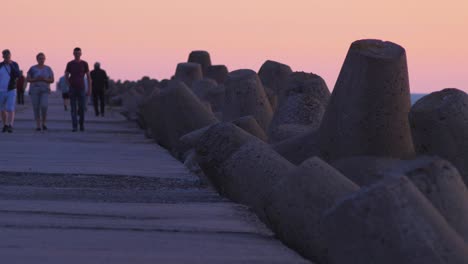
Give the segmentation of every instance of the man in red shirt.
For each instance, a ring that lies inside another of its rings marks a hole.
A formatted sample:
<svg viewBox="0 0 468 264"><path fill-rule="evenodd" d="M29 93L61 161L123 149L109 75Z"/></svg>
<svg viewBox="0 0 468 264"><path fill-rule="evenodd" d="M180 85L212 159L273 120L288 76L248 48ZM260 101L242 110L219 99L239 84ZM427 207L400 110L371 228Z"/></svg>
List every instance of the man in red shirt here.
<svg viewBox="0 0 468 264"><path fill-rule="evenodd" d="M73 50L74 59L67 64L65 72L65 79L69 86L69 90L71 109L71 115L73 128L73 132L77 131L78 126L77 113L79 117L79 121L80 131L84 131L84 117L86 100L86 96L89 96L91 93L91 80L89 71L89 67L87 62L81 59L82 54L81 49L77 47ZM88 91L85 90L85 81L84 77L86 74L86 80L88 83Z"/></svg>

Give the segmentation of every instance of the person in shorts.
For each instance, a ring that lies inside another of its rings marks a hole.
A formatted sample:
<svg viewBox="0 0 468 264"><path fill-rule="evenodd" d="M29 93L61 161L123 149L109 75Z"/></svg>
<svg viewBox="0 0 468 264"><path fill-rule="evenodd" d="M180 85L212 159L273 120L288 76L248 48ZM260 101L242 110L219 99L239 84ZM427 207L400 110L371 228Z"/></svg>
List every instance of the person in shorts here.
<svg viewBox="0 0 468 264"><path fill-rule="evenodd" d="M60 91L61 91L62 95L63 102L65 111L68 111L69 99L70 99L69 92L69 87L66 81L65 76L62 76L57 84L57 90Z"/></svg>
<svg viewBox="0 0 468 264"><path fill-rule="evenodd" d="M20 72L19 67L17 63L11 60L11 52L7 49L2 51L3 62L0 63L0 106L1 118L3 123L3 127L2 131L3 133L7 132L12 133L13 129L14 118L16 102L16 92L17 80L20 76Z"/></svg>

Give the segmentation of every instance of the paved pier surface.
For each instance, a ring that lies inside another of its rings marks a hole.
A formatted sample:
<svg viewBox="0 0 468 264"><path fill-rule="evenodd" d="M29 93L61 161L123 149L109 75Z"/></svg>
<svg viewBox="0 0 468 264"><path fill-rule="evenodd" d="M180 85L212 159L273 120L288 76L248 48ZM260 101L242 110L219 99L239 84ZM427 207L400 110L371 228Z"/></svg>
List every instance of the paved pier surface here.
<svg viewBox="0 0 468 264"><path fill-rule="evenodd" d="M276 240L271 232L245 207L222 198L209 186L202 184L197 176L191 173L165 150L144 137L135 124L126 121L115 109L108 112L105 117L95 117L92 106L87 107L85 132L71 132L70 113L64 111L61 98L53 94L49 98L49 112L48 131L36 133L31 106L27 97L25 106L18 106L13 133L0 133L0 263L158 263L308 263L297 254Z"/></svg>

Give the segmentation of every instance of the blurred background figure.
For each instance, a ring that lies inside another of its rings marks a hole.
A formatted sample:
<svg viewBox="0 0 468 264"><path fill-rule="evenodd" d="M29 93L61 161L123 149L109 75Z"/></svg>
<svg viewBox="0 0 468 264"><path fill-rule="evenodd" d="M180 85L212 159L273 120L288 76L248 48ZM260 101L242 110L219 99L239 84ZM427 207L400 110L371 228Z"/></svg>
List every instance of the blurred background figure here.
<svg viewBox="0 0 468 264"><path fill-rule="evenodd" d="M62 94L63 101L64 107L64 111L68 111L69 101L69 86L66 81L65 78L65 76L62 76L59 80L57 84L57 91L60 91Z"/></svg>
<svg viewBox="0 0 468 264"><path fill-rule="evenodd" d="M96 116L104 116L105 106L105 91L108 89L109 83L108 84L109 79L106 72L102 69L100 63L96 62L94 65L94 70L91 71L92 86L92 92L94 108Z"/></svg>
<svg viewBox="0 0 468 264"><path fill-rule="evenodd" d="M26 79L24 75L22 69L20 72L20 76L18 77L17 84L17 104L20 105L24 105L24 95L26 88L27 84Z"/></svg>

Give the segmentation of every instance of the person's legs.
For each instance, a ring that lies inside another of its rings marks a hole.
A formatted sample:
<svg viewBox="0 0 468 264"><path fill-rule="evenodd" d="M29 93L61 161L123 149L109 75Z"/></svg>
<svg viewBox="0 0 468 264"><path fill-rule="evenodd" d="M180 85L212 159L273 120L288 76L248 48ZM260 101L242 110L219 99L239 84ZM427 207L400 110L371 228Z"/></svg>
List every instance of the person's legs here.
<svg viewBox="0 0 468 264"><path fill-rule="evenodd" d="M41 93L41 98L40 103L42 118L42 128L43 130L47 130L46 122L47 118L48 106L48 98L49 94L48 91L43 91L45 92Z"/></svg>
<svg viewBox="0 0 468 264"><path fill-rule="evenodd" d="M40 122L40 92L38 91L32 91L30 94L30 96L33 108L34 116L34 118L36 122L36 129L39 130L41 129Z"/></svg>
<svg viewBox="0 0 468 264"><path fill-rule="evenodd" d="M73 131L76 131L77 129L78 124L77 117L77 110L78 98L78 94L75 92L70 91L70 106L71 112L70 110L72 121Z"/></svg>
<svg viewBox="0 0 468 264"><path fill-rule="evenodd" d="M98 98L99 100L98 95L99 97L98 92L93 89L92 92L93 106L94 104L95 115L97 116L99 115L98 100Z"/></svg>
<svg viewBox="0 0 468 264"><path fill-rule="evenodd" d="M66 93L62 93L63 102L64 106L64 110L66 111L68 110L69 100L70 96L69 98L69 94L68 92Z"/></svg>
<svg viewBox="0 0 468 264"><path fill-rule="evenodd" d="M11 133L13 130L14 119L15 115L16 97L16 89L12 90L7 92L7 102L6 106L7 116L8 132Z"/></svg>
<svg viewBox="0 0 468 264"><path fill-rule="evenodd" d="M3 127L3 128L2 132L6 132L8 127L7 124L6 106L6 97L7 93L6 91L4 92L0 92L0 108L1 116Z"/></svg>
<svg viewBox="0 0 468 264"><path fill-rule="evenodd" d="M105 100L104 102L105 96L105 92L103 88L100 92L99 90L99 99L100 103L101 115L104 116L105 106Z"/></svg>
<svg viewBox="0 0 468 264"><path fill-rule="evenodd" d="M78 107L79 123L81 132L82 131L84 130L84 122L85 116L84 118L85 113L85 109L86 105L87 97L84 90L82 91L77 92Z"/></svg>

